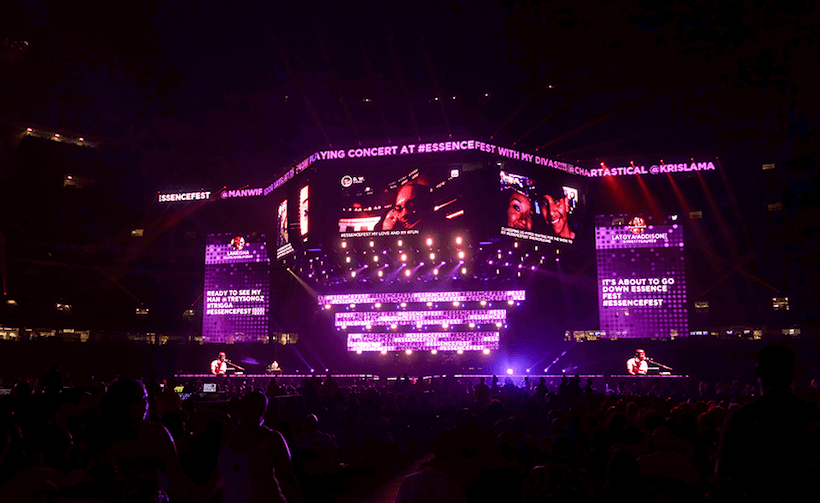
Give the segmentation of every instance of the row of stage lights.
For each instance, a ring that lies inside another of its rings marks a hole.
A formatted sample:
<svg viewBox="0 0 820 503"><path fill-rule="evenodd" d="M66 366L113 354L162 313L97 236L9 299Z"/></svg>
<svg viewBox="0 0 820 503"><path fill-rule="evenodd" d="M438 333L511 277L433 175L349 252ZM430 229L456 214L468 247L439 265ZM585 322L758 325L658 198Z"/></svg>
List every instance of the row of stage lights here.
<svg viewBox="0 0 820 503"><path fill-rule="evenodd" d="M408 265L409 259L413 258L413 254L404 250L404 241L400 239L396 242L398 250L396 256L396 260L401 262L400 268L390 274L398 274L404 268L404 276L409 279L420 268L425 266L425 262L420 261L415 269L405 269ZM467 267L463 267L468 254L463 249L459 249L454 253L460 267L453 268L452 274L459 272L464 276L468 273ZM432 248L434 244L434 238L428 237L425 241L428 248L424 256L433 261L442 258L443 254L440 249L434 251ZM374 252L371 261L375 264L379 264L383 255L389 262L388 250L382 250L381 254ZM448 260L440 260L439 264L431 271L433 276L439 276L440 269L447 264ZM360 268L348 271L351 278L356 278L359 273L371 265L366 263ZM460 235L453 240L456 245L460 247L464 244L464 240ZM345 263L350 265L353 259L350 255L350 251L345 251ZM385 265L376 272L377 277L383 278L385 274L384 269L389 266ZM348 250L348 241L342 241L341 246L343 250ZM370 240L368 244L371 249L375 247L375 241ZM421 255L421 251L417 249L414 253ZM358 262L350 267L358 266ZM364 256L369 252L365 251Z"/></svg>
<svg viewBox="0 0 820 503"><path fill-rule="evenodd" d="M399 239L395 242L396 246L378 251L374 240L370 240L363 249L354 248L353 244L343 239L339 248L344 251L343 260L338 266L326 263L327 257L317 257L309 259L309 278L315 277L330 280L335 268L337 281L364 279L393 280L436 280L448 277L458 280L459 274L466 279L470 271L466 263L471 258L473 245L466 245L464 237L456 236L452 241L456 246L455 250L434 249L435 240L431 237L425 239L428 250L415 249L403 239ZM547 261L547 255L539 251L540 246L534 243L531 249L516 254L520 242L516 241L512 244L515 250L504 250L498 248L492 253L480 247L478 251L486 256L486 260L476 260L474 277L480 279L483 274L501 276L504 269L516 271L517 277L521 277L524 270L536 271ZM560 249L555 249L555 262L559 261ZM357 253L363 254L364 258L356 258ZM398 264L397 268L391 268L391 264Z"/></svg>

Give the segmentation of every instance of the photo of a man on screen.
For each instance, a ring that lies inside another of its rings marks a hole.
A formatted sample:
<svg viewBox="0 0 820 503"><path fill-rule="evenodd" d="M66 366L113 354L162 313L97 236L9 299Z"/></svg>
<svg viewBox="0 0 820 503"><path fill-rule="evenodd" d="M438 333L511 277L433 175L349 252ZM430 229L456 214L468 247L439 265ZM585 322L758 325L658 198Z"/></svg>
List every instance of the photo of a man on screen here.
<svg viewBox="0 0 820 503"><path fill-rule="evenodd" d="M404 230L417 228L424 219L430 212L430 188L417 181L408 182L401 186L397 192L395 201L393 205L386 214L381 224L381 230Z"/></svg>
<svg viewBox="0 0 820 503"><path fill-rule="evenodd" d="M570 198L572 190L567 187L558 187L557 189L546 193L542 196L541 205L541 213L546 223L553 231L555 235L570 239L574 239L576 234L572 229L569 220L569 216L577 198Z"/></svg>

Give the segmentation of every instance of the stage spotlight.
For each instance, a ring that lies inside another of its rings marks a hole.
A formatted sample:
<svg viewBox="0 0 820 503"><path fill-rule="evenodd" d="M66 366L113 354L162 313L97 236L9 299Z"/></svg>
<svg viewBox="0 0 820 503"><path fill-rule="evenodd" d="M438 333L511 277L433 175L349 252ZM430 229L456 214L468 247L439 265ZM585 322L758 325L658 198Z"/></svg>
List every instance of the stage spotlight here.
<svg viewBox="0 0 820 503"><path fill-rule="evenodd" d="M457 352L457 354L461 355L462 354L465 352L461 349L458 349Z"/></svg>
<svg viewBox="0 0 820 503"><path fill-rule="evenodd" d="M400 257L400 258L402 262L406 262L407 260L407 256L406 254L402 254Z"/></svg>
<svg viewBox="0 0 820 503"><path fill-rule="evenodd" d="M406 308L407 305L406 302L401 302L400 305L401 308Z"/></svg>
<svg viewBox="0 0 820 503"><path fill-rule="evenodd" d="M433 272L433 274L437 276L439 274L439 270L438 269L434 269Z"/></svg>
<svg viewBox="0 0 820 503"><path fill-rule="evenodd" d="M384 349L380 351L381 356L382 355L386 355L387 354L387 350L384 350Z"/></svg>
<svg viewBox="0 0 820 503"><path fill-rule="evenodd" d="M441 327L444 329L448 329L449 328L449 324L445 322L446 323L442 323Z"/></svg>
<svg viewBox="0 0 820 503"><path fill-rule="evenodd" d="M466 254L462 251L459 251L458 254L458 258L460 259L464 259L465 255Z"/></svg>
<svg viewBox="0 0 820 503"><path fill-rule="evenodd" d="M398 240L397 243L397 244L400 248L403 244L403 241L402 240Z"/></svg>
<svg viewBox="0 0 820 503"><path fill-rule="evenodd" d="M513 300L509 300L507 301L508 305L512 305L510 306L514 305L515 301Z"/></svg>
<svg viewBox="0 0 820 503"><path fill-rule="evenodd" d="M427 246L432 246L433 244L433 239L431 238L427 238L426 242Z"/></svg>
<svg viewBox="0 0 820 503"><path fill-rule="evenodd" d="M513 370L512 368L508 368L506 371L508 375L512 375L513 374Z"/></svg>
<svg viewBox="0 0 820 503"><path fill-rule="evenodd" d="M394 323L390 325L391 329L395 330L395 328L396 330L398 325L395 323Z"/></svg>
<svg viewBox="0 0 820 503"><path fill-rule="evenodd" d="M515 242L514 245L515 248L518 248L519 244L518 242Z"/></svg>
<svg viewBox="0 0 820 503"><path fill-rule="evenodd" d="M355 278L356 276L356 271L351 271L351 278Z"/></svg>
<svg viewBox="0 0 820 503"><path fill-rule="evenodd" d="M372 249L374 246L374 241L370 241L369 244L369 245Z"/></svg>
<svg viewBox="0 0 820 503"><path fill-rule="evenodd" d="M409 356L410 355L411 355L413 351L411 351L413 350L408 348L408 349L405 350L405 354Z"/></svg>
<svg viewBox="0 0 820 503"><path fill-rule="evenodd" d="M484 307L487 305L487 301L485 300L481 300L480 303L481 306Z"/></svg>
<svg viewBox="0 0 820 503"><path fill-rule="evenodd" d="M482 353L485 355L489 355L490 353L490 349L486 348L484 349L483 349Z"/></svg>
<svg viewBox="0 0 820 503"><path fill-rule="evenodd" d="M356 353L360 355L362 354L362 350L361 349L357 349L359 350L356 350Z"/></svg>
<svg viewBox="0 0 820 503"><path fill-rule="evenodd" d="M365 327L368 331L369 330L372 328L372 325L370 324L366 324Z"/></svg>
<svg viewBox="0 0 820 503"><path fill-rule="evenodd" d="M463 274L463 275L467 274L467 268L465 267L464 266L461 270L461 274Z"/></svg>
<svg viewBox="0 0 820 503"><path fill-rule="evenodd" d="M350 263L351 261L351 257L347 256L345 259L346 263Z"/></svg>
<svg viewBox="0 0 820 503"><path fill-rule="evenodd" d="M470 322L468 326L472 329L472 328L476 328L474 327L476 326L474 322Z"/></svg>
<svg viewBox="0 0 820 503"><path fill-rule="evenodd" d="M439 352L435 349L433 349L432 351L431 349L431 354L434 355L435 355Z"/></svg>
<svg viewBox="0 0 820 503"><path fill-rule="evenodd" d="M382 276L383 278L383 271L379 270L377 274L379 275L377 276L381 278Z"/></svg>
<svg viewBox="0 0 820 503"><path fill-rule="evenodd" d="M433 306L433 302L427 302L427 307L431 307Z"/></svg>
<svg viewBox="0 0 820 503"><path fill-rule="evenodd" d="M354 309L356 306L356 304L354 303L352 303L348 306L352 309Z"/></svg>
<svg viewBox="0 0 820 503"><path fill-rule="evenodd" d="M460 306L460 302L458 301L454 301L453 304L454 307L458 307Z"/></svg>
<svg viewBox="0 0 820 503"><path fill-rule="evenodd" d="M408 270L405 270L405 276L410 277L412 273L410 269L406 269Z"/></svg>
<svg viewBox="0 0 820 503"><path fill-rule="evenodd" d="M416 323L416 327L417 329L421 329L423 327L422 322L421 323L420 321Z"/></svg>
<svg viewBox="0 0 820 503"><path fill-rule="evenodd" d="M330 304L325 304L325 309L329 309L328 310L332 308L332 305Z"/></svg>
<svg viewBox="0 0 820 503"><path fill-rule="evenodd" d="M341 248L345 249L346 247L347 249L347 244L344 240L341 244Z"/></svg>
<svg viewBox="0 0 820 503"><path fill-rule="evenodd" d="M463 241L461 237L459 236L460 237L456 237L455 241L457 245L461 245Z"/></svg>
<svg viewBox="0 0 820 503"><path fill-rule="evenodd" d="M379 302L378 302L374 305L376 309L377 307L377 309L382 307L382 304Z"/></svg>
<svg viewBox="0 0 820 503"><path fill-rule="evenodd" d="M379 259L378 255L374 255L373 257L373 261L378 263Z"/></svg>
<svg viewBox="0 0 820 503"><path fill-rule="evenodd" d="M502 322L496 322L496 324L495 324L497 328L501 328L503 326Z"/></svg>
<svg viewBox="0 0 820 503"><path fill-rule="evenodd" d="M429 258L432 260L436 259L435 258L435 253L430 253Z"/></svg>

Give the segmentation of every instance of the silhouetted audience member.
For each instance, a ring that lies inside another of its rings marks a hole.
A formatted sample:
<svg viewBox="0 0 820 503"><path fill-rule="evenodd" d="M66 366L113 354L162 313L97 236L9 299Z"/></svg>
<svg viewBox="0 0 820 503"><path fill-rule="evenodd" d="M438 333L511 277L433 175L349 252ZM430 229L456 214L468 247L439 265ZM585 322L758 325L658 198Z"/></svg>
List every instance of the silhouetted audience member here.
<svg viewBox="0 0 820 503"><path fill-rule="evenodd" d="M129 379L121 379L110 385L102 400L100 422L92 438L91 454L95 460L90 466L89 472L92 480L92 496L102 501L161 501L168 496L171 500L191 501L207 501L214 492L216 479L209 485L198 487L183 473L174 441L164 426L147 422L148 406L148 394L141 382Z"/></svg>
<svg viewBox="0 0 820 503"><path fill-rule="evenodd" d="M40 380L40 385L47 396L52 397L58 397L63 387L62 377L60 373L60 363L54 363L51 367L51 369L42 376Z"/></svg>
<svg viewBox="0 0 820 503"><path fill-rule="evenodd" d="M479 382L474 389L474 396L476 401L480 403L484 403L488 401L490 396L490 387L485 383L486 379L482 375Z"/></svg>
<svg viewBox="0 0 820 503"><path fill-rule="evenodd" d="M268 405L267 397L261 392L255 391L243 397L238 408L239 424L234 430L219 457L218 467L223 483L223 499L225 503L283 502L298 503L302 501L300 490L292 469L290 453L287 443L280 433L267 427L262 424Z"/></svg>
<svg viewBox="0 0 820 503"><path fill-rule="evenodd" d="M818 422L818 411L815 406L793 395L790 388L794 375L795 358L791 349L773 344L759 351L756 372L763 395L731 414L725 423L719 448L716 473L722 496L728 501L797 501L810 494L817 495L818 483L818 431L812 429Z"/></svg>
<svg viewBox="0 0 820 503"><path fill-rule="evenodd" d="M459 447L455 432L447 431L441 433L438 439L433 446L433 457L432 462L423 465L422 469L404 478L399 488L395 501L397 503L468 503L464 490L453 480L451 473L464 463L459 451Z"/></svg>

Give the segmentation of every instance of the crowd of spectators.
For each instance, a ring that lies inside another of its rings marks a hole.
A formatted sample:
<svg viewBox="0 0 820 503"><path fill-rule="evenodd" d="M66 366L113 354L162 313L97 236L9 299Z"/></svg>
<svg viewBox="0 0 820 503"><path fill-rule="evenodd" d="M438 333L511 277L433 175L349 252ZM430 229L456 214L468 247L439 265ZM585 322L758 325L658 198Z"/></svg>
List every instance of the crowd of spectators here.
<svg viewBox="0 0 820 503"><path fill-rule="evenodd" d="M411 465L419 469L403 479L390 501L405 503L437 502L658 501L792 501L816 492L820 473L817 385L793 388L794 356L788 349L774 345L760 352L758 368L759 388L732 381L713 386L693 380L636 379L621 387L570 376L558 382L443 378L339 381L331 377L312 376L299 381L224 379L219 393L197 393L197 383L120 378L112 382L66 383L57 366L37 380L17 380L10 394L0 397L0 501L106 502L219 501L362 501L375 486L395 479Z"/></svg>

